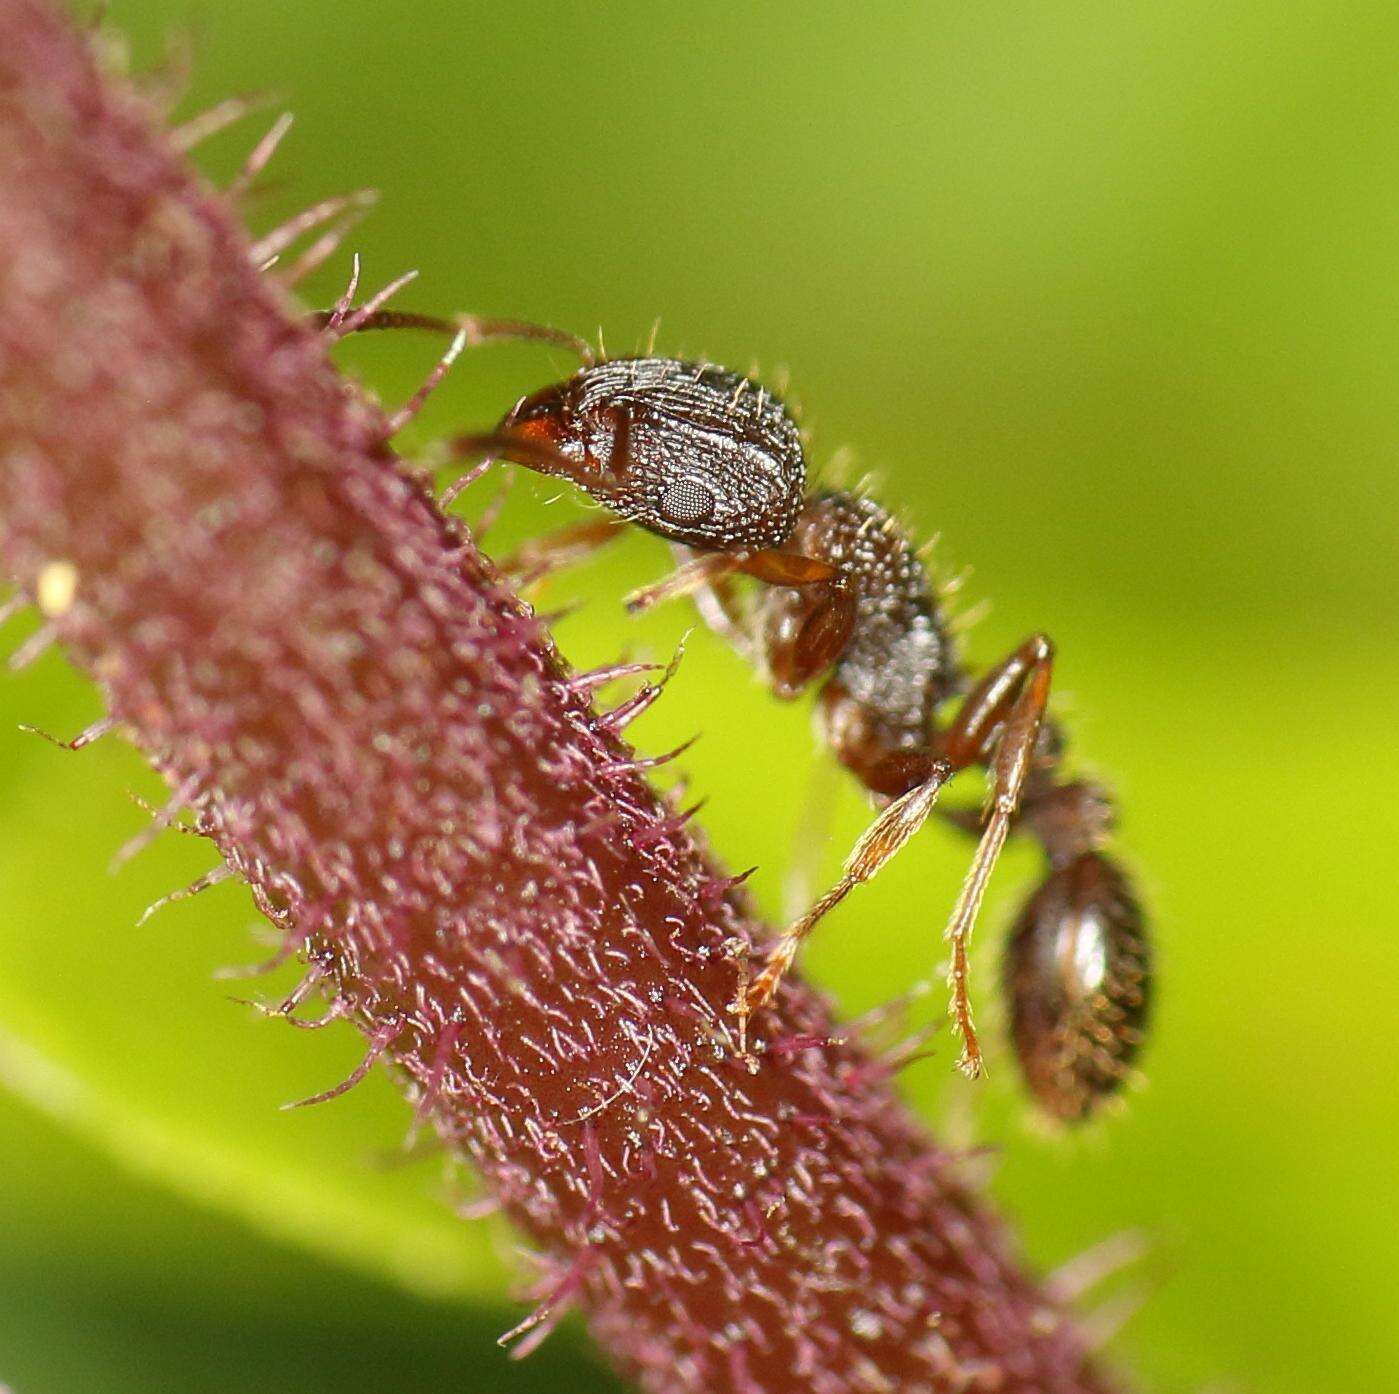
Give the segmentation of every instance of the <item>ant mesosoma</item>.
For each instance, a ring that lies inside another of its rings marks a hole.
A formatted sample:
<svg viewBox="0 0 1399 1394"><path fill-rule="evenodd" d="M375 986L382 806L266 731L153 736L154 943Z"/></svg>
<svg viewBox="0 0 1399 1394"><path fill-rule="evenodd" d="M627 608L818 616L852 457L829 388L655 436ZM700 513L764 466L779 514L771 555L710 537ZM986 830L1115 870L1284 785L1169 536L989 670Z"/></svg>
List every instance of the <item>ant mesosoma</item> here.
<svg viewBox="0 0 1399 1394"><path fill-rule="evenodd" d="M675 543L682 563L670 577L628 598L633 611L679 595L694 595L705 619L758 665L778 697L790 699L817 682L820 725L834 755L883 807L848 857L841 878L786 930L731 1005L746 1043L748 1019L770 1000L807 935L858 885L871 879L925 823L946 783L971 766L986 769L990 793L983 813L944 813L980 840L948 923L950 1012L963 1043L958 1068L974 1077L983 1065L968 991L968 944L991 872L1011 830L1020 826L1040 843L1050 869L1011 930L1002 967L1012 1038L1027 1085L1046 1112L1065 1121L1084 1118L1122 1085L1143 1038L1149 994L1149 956L1142 916L1124 871L1104 850L1113 820L1111 796L1096 782L1060 780L1062 734L1046 715L1054 647L1042 633L1028 638L974 683L963 674L926 569L896 520L869 496L840 491L807 492L802 436L780 400L750 379L713 365L650 356L603 358L572 334L519 322L377 311L353 317L353 329L422 328L455 335L458 347L498 338L528 338L565 346L582 361L577 374L519 400L493 432L452 441L455 453L502 458L575 484L611 513L542 539L528 549L532 577L581 557L633 523ZM764 586L749 604L734 586L743 575ZM945 725L940 710L956 697L960 703Z"/></svg>

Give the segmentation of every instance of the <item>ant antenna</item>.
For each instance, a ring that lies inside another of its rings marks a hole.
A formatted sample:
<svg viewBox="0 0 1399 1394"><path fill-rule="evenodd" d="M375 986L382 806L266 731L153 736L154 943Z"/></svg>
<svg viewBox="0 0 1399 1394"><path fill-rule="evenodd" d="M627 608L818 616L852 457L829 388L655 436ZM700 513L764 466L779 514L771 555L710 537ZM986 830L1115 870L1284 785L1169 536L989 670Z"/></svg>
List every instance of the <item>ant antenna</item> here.
<svg viewBox="0 0 1399 1394"><path fill-rule="evenodd" d="M475 347L489 341L507 339L536 341L554 344L564 348L576 355L584 367L594 367L598 360L592 348L584 339L553 327L522 321L465 315L449 318L404 311L376 310L356 320L356 311L342 312L341 319L354 325L352 332L378 330L417 329L453 337L465 335L464 346ZM325 328L331 324L336 311L321 311L311 315L310 320L314 327Z"/></svg>

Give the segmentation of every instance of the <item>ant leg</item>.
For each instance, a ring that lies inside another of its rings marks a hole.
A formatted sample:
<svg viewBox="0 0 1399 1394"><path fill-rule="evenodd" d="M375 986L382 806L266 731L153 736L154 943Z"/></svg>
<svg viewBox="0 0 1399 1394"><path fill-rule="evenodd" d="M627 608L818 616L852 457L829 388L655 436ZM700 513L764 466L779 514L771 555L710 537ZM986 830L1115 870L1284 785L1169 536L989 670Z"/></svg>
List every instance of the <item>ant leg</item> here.
<svg viewBox="0 0 1399 1394"><path fill-rule="evenodd" d="M624 600L625 608L632 613L639 613L659 603L694 593L709 587L716 581L738 572L743 559L740 554L722 553L699 554L685 562L659 581L630 593Z"/></svg>
<svg viewBox="0 0 1399 1394"><path fill-rule="evenodd" d="M769 549L744 556L739 571L769 585L797 587L837 581L842 576L839 568L829 563L797 553Z"/></svg>
<svg viewBox="0 0 1399 1394"><path fill-rule="evenodd" d="M964 1043L957 1067L971 1079L980 1074L982 1059L972 1017L968 987L968 946L974 922L994 865L1005 843L1029 772L1051 685L1053 648L1046 636L1036 634L988 673L968 697L939 745L944 754L959 770L984 758L988 741L995 740L989 763L991 788L984 830L944 935L952 946L948 982L952 997L950 1012Z"/></svg>
<svg viewBox="0 0 1399 1394"><path fill-rule="evenodd" d="M722 576L694 590L694 600L697 611L708 628L747 660L755 661L757 653L751 606L746 605L734 589L732 576ZM678 566L694 560L700 554L684 544L673 543L672 550Z"/></svg>
<svg viewBox="0 0 1399 1394"><path fill-rule="evenodd" d="M753 630L752 612L743 606L733 587L733 577L723 576L697 589L694 595L696 609L709 629L731 646L743 658L751 662L757 657L757 644Z"/></svg>
<svg viewBox="0 0 1399 1394"><path fill-rule="evenodd" d="M734 552L715 552L703 553L684 563L661 581L633 592L625 598L626 608L633 613L648 609L658 603L688 595L726 576L743 573L771 585L802 586L831 581L839 575L838 569L827 563L795 553L768 550L754 553Z"/></svg>
<svg viewBox="0 0 1399 1394"><path fill-rule="evenodd" d="M934 751L900 752L895 758L900 771L919 778L912 788L889 804L855 845L841 878L777 941L763 970L731 1008L746 1027L748 1018L769 1001L804 941L823 917L860 884L871 879L925 823L943 786L957 773L985 757L987 744L994 739L990 768L993 783L990 816L946 932L954 947L949 983L953 996L951 1012L965 1043L959 1067L972 1076L980 1071L981 1057L973 1026L967 989L967 946L976 911L1016 810L1031 761L1048 694L1053 650L1045 636L1034 636L988 674L966 699L957 719Z"/></svg>
<svg viewBox="0 0 1399 1394"><path fill-rule="evenodd" d="M353 332L377 330L416 329L452 336L465 335L465 347L475 347L488 342L503 340L529 340L555 344L575 354L585 367L595 366L597 358L591 346L584 340L565 331L524 321L464 315L449 318L409 312L379 310L358 319L354 310L314 312L309 318L313 327L324 328L353 320Z"/></svg>
<svg viewBox="0 0 1399 1394"><path fill-rule="evenodd" d="M925 752L925 768L918 783L883 809L852 850L840 879L788 928L772 949L766 964L742 997L729 1008L746 1023L748 1018L770 1000L794 960L800 946L824 916L860 884L871 879L925 823L942 788L956 771L950 760Z"/></svg>
<svg viewBox="0 0 1399 1394"><path fill-rule="evenodd" d="M526 543L511 556L497 563L499 569L519 586L529 585L557 571L577 564L614 539L625 529L626 524L618 518L608 516L585 520Z"/></svg>

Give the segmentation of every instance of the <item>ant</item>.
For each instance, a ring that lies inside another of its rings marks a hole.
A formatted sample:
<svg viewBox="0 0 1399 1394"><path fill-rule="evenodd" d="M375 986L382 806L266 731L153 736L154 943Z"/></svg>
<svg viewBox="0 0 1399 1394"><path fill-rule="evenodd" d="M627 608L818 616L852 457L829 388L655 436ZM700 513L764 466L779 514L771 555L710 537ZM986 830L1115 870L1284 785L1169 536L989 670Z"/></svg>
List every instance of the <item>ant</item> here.
<svg viewBox="0 0 1399 1394"><path fill-rule="evenodd" d="M630 610L693 594L705 620L756 664L780 699L792 699L815 683L822 736L880 808L835 881L777 940L754 978L745 974L732 1004L745 1056L749 1018L769 1002L808 935L855 887L872 879L927 821L948 781L973 766L985 770L990 789L983 812L938 811L979 839L948 924L950 1012L963 1045L957 1065L970 1078L983 1068L968 987L968 941L993 868L1010 832L1020 827L1038 841L1049 865L1046 876L1019 916L1007 944L1003 972L1013 1042L1026 1083L1042 1109L1059 1120L1085 1119L1122 1085L1144 1037L1151 969L1143 919L1125 871L1104 851L1114 819L1110 794L1095 782L1060 780L1063 736L1047 712L1055 650L1045 634L1033 634L973 683L958 661L934 587L903 527L878 502L862 493L807 490L802 435L781 401L756 382L718 366L653 356L605 358L572 334L522 322L361 310L350 322L357 329L420 328L455 335L454 348L498 338L533 339L567 347L581 360L578 373L521 399L491 433L457 437L453 453L500 458L574 483L612 515L565 529L527 548L531 576L538 577L603 545L631 524L674 543L682 563L669 577L627 598ZM740 576L762 585L751 598L735 589ZM946 721L942 708L961 698Z"/></svg>

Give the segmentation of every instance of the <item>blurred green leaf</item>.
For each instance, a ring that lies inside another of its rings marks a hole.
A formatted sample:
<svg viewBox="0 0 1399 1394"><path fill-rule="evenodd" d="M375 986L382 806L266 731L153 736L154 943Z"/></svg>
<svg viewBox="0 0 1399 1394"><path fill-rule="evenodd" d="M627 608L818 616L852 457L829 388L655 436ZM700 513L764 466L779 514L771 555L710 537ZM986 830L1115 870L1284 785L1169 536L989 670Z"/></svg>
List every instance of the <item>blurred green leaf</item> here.
<svg viewBox="0 0 1399 1394"><path fill-rule="evenodd" d="M169 834L115 877L107 869L116 841L140 830L147 817L124 796L126 786L160 799L159 787L131 752L112 744L71 756L18 734L10 721L5 750L15 756L0 784L0 888L10 912L0 944L0 1083L85 1136L137 1173L240 1216L252 1225L433 1295L498 1295L504 1282L500 1233L458 1221L441 1202L464 1188L442 1176L426 1187L420 1172L441 1173L431 1160L412 1169L375 1163L378 1153L391 1156L407 1128L400 1099L377 1074L339 1107L280 1113L277 1104L314 1093L348 1074L362 1050L359 1036L347 1028L296 1034L229 1000L231 994L280 995L297 979L294 966L270 981L223 983L211 978L221 953L233 965L267 955L247 934L256 917L241 886L217 887L191 903L172 905L137 929L141 903L190 881L214 862L211 847ZM75 701L92 703L75 676L49 672ZM55 706L32 712L43 723L63 721Z"/></svg>
<svg viewBox="0 0 1399 1394"><path fill-rule="evenodd" d="M4 1264L0 1271L0 1372L9 1388L30 1394L139 1394L161 1391L369 1394L494 1387L498 1380L520 1394L554 1394L579 1379L598 1392L617 1388L583 1348L581 1333L570 1323L523 1366L495 1348L494 1337L515 1319L496 1303L473 1310L407 1294L258 1236L234 1218L182 1203L159 1184L142 1182L96 1156L74 1135L40 1120L25 1107L0 1095L0 1149L27 1164L7 1183ZM104 1264L99 1255L109 1246L121 1262Z"/></svg>

